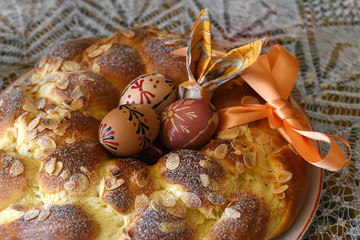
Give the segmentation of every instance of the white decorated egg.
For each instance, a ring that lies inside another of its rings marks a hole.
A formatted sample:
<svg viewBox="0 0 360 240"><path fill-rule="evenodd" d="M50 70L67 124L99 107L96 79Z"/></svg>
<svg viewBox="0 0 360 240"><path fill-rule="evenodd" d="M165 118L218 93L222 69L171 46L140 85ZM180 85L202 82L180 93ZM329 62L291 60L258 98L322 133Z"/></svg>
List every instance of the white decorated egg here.
<svg viewBox="0 0 360 240"><path fill-rule="evenodd" d="M150 146L151 144L156 138L159 132L160 124L159 117L155 111L148 106L137 104L130 104L128 105L121 105L109 112L103 119L100 125L98 133L99 140L103 147L115 155L120 156L130 156L136 154Z"/></svg>
<svg viewBox="0 0 360 240"><path fill-rule="evenodd" d="M164 75L155 73L149 73L151 74L146 74L139 77L134 80L126 87L121 96L119 104L142 104L150 106L152 108L159 114L163 111L164 108L173 102L177 100L177 95L176 86L174 82Z"/></svg>

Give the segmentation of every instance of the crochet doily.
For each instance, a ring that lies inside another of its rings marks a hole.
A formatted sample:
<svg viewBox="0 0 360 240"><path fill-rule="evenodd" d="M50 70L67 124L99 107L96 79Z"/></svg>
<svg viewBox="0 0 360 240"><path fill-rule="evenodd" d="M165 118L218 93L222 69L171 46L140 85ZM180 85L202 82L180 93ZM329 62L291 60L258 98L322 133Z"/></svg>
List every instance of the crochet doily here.
<svg viewBox="0 0 360 240"><path fill-rule="evenodd" d="M360 2L356 0L313 1L273 0L260 1L250 0L245 1L231 0L216 1L206 0L100 0L65 1L47 0L10 0L1 2L0 13L0 89L4 88L20 74L31 67L58 41L72 36L83 37L91 36L108 37L114 32L135 24L152 25L175 32L187 33L201 9L208 8L211 16L213 37L225 47L239 46L261 37L267 37L269 42L265 51L272 45L279 43L291 52L300 61L300 69L295 87L292 94L301 105L310 118L316 130L325 133L341 136L349 141L353 150L353 157L350 164L339 172L325 172L323 189L319 206L314 219L303 239L360 239L360 190L359 186L360 172L360 40Z"/></svg>

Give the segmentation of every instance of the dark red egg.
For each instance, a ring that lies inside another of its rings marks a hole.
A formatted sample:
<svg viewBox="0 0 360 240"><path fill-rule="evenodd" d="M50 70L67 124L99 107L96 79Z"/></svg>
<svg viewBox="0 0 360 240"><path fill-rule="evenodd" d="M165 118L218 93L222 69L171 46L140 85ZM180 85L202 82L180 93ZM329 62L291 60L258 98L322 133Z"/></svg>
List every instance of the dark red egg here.
<svg viewBox="0 0 360 240"><path fill-rule="evenodd" d="M160 137L161 141L167 148L172 149L187 148L192 149L196 149L200 147L208 141L216 131L218 124L218 115L215 109L208 101L200 99L182 99L170 104L161 114L161 122Z"/></svg>

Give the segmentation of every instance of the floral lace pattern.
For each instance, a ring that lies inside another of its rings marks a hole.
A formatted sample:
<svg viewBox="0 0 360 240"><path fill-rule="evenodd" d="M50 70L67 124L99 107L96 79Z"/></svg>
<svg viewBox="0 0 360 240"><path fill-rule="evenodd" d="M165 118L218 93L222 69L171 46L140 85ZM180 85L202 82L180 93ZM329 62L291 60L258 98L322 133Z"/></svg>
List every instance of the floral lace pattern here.
<svg viewBox="0 0 360 240"><path fill-rule="evenodd" d="M58 41L72 36L83 37L93 36L106 37L117 31L135 24L154 25L174 32L187 33L201 9L208 8L211 15L213 37L223 46L227 48L243 45L261 37L267 37L269 41L265 50L278 42L296 56L300 63L300 69L297 82L292 94L302 106L310 118L317 131L341 136L349 141L353 149L353 158L349 166L338 172L325 172L323 190L316 216L305 235L304 239L359 239L360 231L360 190L359 186L360 172L360 54L360 4L358 0L341 0L329 1L319 0L307 1L285 0L242 1L232 0L215 1L207 0L107 0L97 1L93 0L67 1L11 0L3 1L0 11L0 89L4 88L20 74L31 67Z"/></svg>

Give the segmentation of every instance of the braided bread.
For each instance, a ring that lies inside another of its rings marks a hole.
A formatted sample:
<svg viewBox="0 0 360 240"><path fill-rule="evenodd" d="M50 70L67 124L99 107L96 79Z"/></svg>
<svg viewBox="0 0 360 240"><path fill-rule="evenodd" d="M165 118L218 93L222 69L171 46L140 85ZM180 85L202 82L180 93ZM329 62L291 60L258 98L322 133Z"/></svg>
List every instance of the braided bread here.
<svg viewBox="0 0 360 240"><path fill-rule="evenodd" d="M130 81L143 74L154 72L167 75L178 85L187 80L185 57L169 54L174 50L186 46L186 39L181 35L168 33L153 27L136 26L118 33L107 39L88 38L67 40L59 44L32 70L21 77L0 94L0 239L193 239L269 239L279 235L289 227L300 210L307 193L308 167L301 157L291 150L278 133L270 128L265 120L226 130L220 133L199 150L181 149L167 153L151 166L135 158L116 158L102 148L97 138L97 132L100 121L108 112L117 106L121 92ZM222 99L222 91L241 88L240 94L232 94L235 100L243 95L256 95L240 81L234 86L227 84L214 95L214 105L219 108L234 99Z"/></svg>

